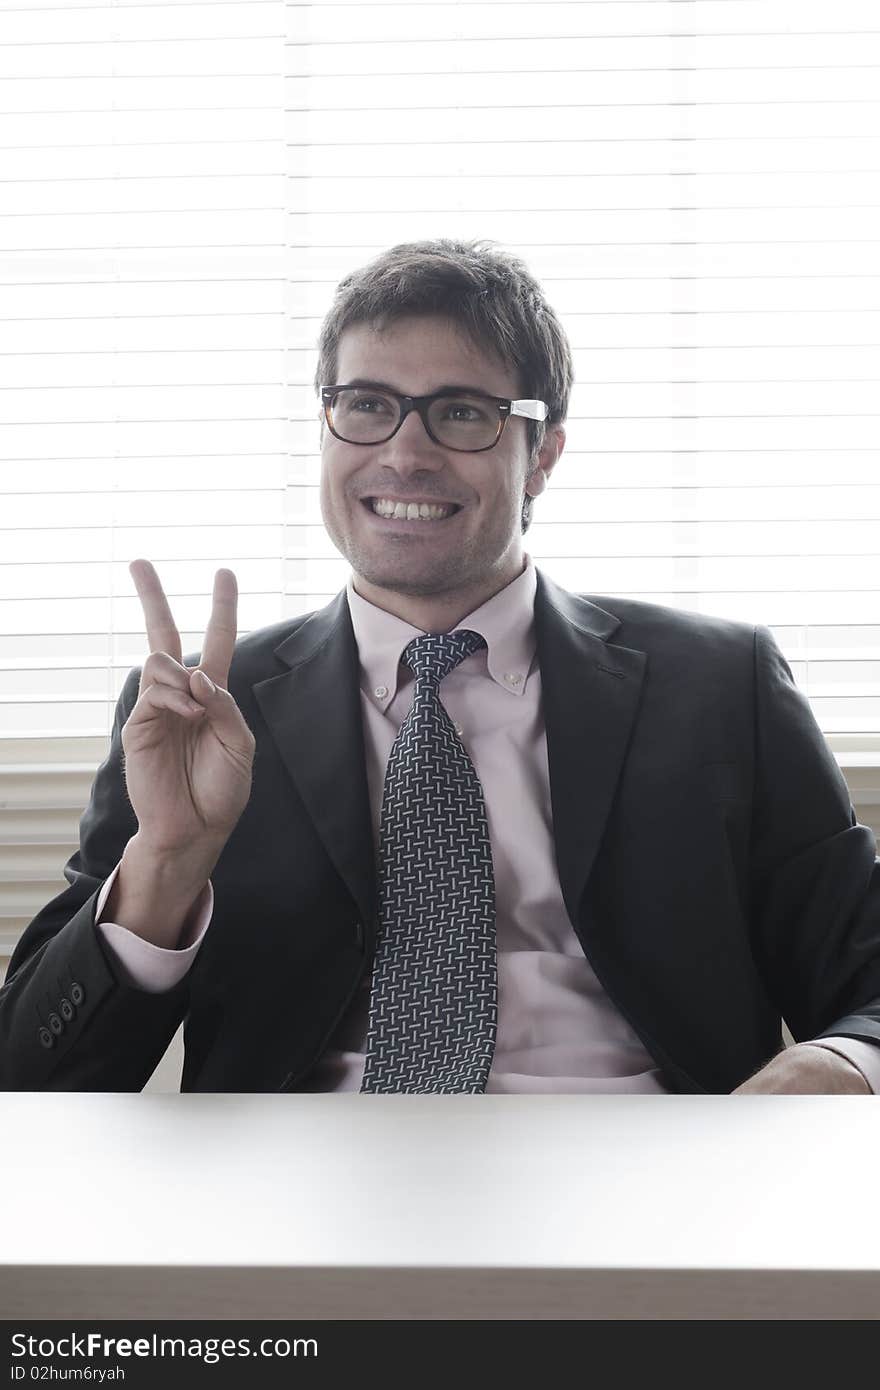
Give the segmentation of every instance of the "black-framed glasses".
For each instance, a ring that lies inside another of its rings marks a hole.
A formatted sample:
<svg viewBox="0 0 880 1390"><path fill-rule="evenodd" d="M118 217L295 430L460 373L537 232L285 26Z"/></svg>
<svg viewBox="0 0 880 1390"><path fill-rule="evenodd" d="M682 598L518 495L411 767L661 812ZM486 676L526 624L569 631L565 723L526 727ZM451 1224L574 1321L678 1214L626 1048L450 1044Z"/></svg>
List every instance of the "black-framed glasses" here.
<svg viewBox="0 0 880 1390"><path fill-rule="evenodd" d="M539 400L512 400L474 391L443 390L429 395L414 397L397 393L385 388L345 385L333 385L320 388L324 417L331 434L344 442L361 445L373 445L387 442L398 430L409 413L419 413L428 436L442 447L461 452L481 452L492 448L498 443L508 419L514 415L537 421L546 419L547 405Z"/></svg>

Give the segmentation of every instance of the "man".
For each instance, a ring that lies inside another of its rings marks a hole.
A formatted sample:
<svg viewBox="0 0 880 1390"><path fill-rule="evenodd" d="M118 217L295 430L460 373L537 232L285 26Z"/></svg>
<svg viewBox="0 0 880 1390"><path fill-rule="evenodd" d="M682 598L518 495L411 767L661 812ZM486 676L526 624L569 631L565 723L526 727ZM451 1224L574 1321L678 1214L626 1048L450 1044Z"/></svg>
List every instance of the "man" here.
<svg viewBox="0 0 880 1390"><path fill-rule="evenodd" d="M768 631L638 602L570 595L538 573L522 547L532 508L562 455L573 365L563 330L524 265L486 246L443 241L396 247L342 282L322 330L317 378L323 409L321 500L326 529L353 569L347 588L324 610L236 638L236 580L220 569L202 653L186 658L157 574L146 560L130 566L145 612L151 656L124 682L108 754L96 776L65 890L23 933L0 998L0 1081L6 1089L141 1089L186 1017L183 1090L869 1092L880 1089L880 877L872 833L855 823L844 782ZM782 1049L783 1018L797 1042Z"/></svg>

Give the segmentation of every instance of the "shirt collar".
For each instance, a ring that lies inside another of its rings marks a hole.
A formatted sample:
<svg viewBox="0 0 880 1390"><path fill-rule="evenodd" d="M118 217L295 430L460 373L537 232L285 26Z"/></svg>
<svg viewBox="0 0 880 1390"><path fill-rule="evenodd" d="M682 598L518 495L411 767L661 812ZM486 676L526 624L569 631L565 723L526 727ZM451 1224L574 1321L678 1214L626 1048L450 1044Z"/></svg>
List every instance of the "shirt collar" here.
<svg viewBox="0 0 880 1390"><path fill-rule="evenodd" d="M525 692L535 653L534 612L536 573L531 557L526 554L524 570L517 578L460 621L453 630L467 629L479 632L487 642L485 657L488 675L511 695L522 696ZM423 631L371 603L356 592L351 574L345 587L360 663L362 688L383 713L396 695L401 672L400 657L409 642Z"/></svg>

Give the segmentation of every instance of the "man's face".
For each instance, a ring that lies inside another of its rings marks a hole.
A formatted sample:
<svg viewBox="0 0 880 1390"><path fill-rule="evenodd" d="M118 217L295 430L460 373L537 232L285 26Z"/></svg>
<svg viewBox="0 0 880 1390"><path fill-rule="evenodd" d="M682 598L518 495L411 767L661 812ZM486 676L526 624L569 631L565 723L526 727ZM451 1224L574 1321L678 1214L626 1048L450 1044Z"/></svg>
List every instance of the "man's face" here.
<svg viewBox="0 0 880 1390"><path fill-rule="evenodd" d="M417 600L437 599L464 615L514 579L523 569L521 510L529 469L525 418L511 416L496 447L481 453L455 452L431 441L417 412L411 412L393 438L381 444L357 445L337 440L325 427L322 443L321 504L324 523L332 541L353 567L357 591L386 608L389 594L405 595ZM468 386L493 395L515 399L523 394L514 371L475 346L452 322L440 316L403 318L380 332L365 324L352 325L341 336L335 385L366 381L412 396L429 394L448 386ZM441 504L447 511L441 519L407 520L376 514L375 502ZM540 491L562 445L562 432L548 431L548 442L527 487L534 496Z"/></svg>

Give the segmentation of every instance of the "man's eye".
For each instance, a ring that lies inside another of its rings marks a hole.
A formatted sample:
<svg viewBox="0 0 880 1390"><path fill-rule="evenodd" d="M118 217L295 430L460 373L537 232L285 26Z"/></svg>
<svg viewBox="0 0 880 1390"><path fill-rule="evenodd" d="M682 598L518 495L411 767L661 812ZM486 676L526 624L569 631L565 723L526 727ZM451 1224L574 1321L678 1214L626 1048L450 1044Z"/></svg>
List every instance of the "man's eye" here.
<svg viewBox="0 0 880 1390"><path fill-rule="evenodd" d="M445 413L447 419L464 423L476 421L485 418L484 413L477 407L469 403L451 402L446 406Z"/></svg>
<svg viewBox="0 0 880 1390"><path fill-rule="evenodd" d="M353 401L350 408L361 413L379 413L390 408L388 401L381 398L373 398L361 397Z"/></svg>

